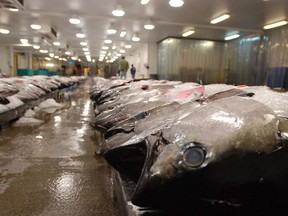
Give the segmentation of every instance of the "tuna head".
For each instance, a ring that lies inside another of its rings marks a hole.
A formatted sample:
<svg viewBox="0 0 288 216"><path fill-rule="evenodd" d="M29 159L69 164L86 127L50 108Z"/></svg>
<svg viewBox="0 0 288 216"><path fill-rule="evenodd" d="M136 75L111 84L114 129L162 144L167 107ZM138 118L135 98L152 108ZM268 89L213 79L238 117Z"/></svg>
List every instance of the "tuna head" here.
<svg viewBox="0 0 288 216"><path fill-rule="evenodd" d="M142 206L165 205L170 202L180 202L189 204L193 199L242 199L243 190L250 191L255 186L268 179L279 177L280 169L272 174L271 169L284 162L275 160L274 156L284 149L287 153L285 146L286 140L281 138L281 132L279 132L279 119L272 110L264 105L249 98L231 97L211 102L196 109L183 119L179 119L171 126L163 130L160 139L147 139L147 158L132 201L136 204ZM288 168L286 164L284 169Z"/></svg>

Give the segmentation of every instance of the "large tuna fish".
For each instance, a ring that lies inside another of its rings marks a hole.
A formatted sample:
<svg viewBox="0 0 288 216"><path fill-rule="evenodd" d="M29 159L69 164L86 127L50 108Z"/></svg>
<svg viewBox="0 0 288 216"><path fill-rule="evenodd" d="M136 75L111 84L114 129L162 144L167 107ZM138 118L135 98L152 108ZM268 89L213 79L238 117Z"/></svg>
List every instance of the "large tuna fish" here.
<svg viewBox="0 0 288 216"><path fill-rule="evenodd" d="M272 188L278 192L282 190L281 196L288 193L288 166L286 162L288 158L288 128L287 113L282 112L286 117L281 117L267 106L250 98L232 96L214 100L192 108L192 112L183 111L175 118L162 122L155 121L155 126L137 133L134 128L134 135L128 139L123 139L121 143L106 142L102 145L100 151L113 166L121 172L130 174L129 169L139 172L131 177L138 182L132 200L134 204L141 206L159 206L164 207L170 204L177 205L191 205L191 201L200 200L213 200L242 203L261 198L278 198L279 193L269 194ZM170 115L166 115L168 120Z"/></svg>

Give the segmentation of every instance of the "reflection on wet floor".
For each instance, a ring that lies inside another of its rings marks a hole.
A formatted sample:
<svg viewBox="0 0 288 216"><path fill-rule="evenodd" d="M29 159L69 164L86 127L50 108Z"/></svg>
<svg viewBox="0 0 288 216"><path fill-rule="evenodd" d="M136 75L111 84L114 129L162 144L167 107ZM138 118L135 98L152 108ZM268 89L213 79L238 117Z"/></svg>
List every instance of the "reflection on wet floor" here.
<svg viewBox="0 0 288 216"><path fill-rule="evenodd" d="M90 121L93 116L93 105L89 99L88 91L90 87L88 84L84 84L74 89L73 94L59 102L64 104L64 108L52 114L42 113L41 117L44 123L39 125L24 125L16 126L12 124L10 127L0 130L0 215L11 216L19 215L23 216L42 215L44 216L49 215L53 216L64 215L83 215L87 216L91 215L104 216L119 215L113 196L111 178L111 170L104 160L94 154L97 147L97 137L95 132L90 126Z"/></svg>

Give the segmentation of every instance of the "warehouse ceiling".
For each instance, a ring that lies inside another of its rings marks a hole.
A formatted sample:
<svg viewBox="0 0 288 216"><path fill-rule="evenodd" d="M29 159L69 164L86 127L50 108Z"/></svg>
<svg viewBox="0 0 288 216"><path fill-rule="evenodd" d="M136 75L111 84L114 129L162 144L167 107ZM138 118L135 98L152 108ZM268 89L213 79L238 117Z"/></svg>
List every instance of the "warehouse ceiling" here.
<svg viewBox="0 0 288 216"><path fill-rule="evenodd" d="M237 33L242 37L248 34L263 32L263 26L278 21L288 19L288 0L243 0L239 1L231 0L184 0L183 6L179 7L171 7L168 0L151 0L145 5L141 4L141 0L21 0L0 0L1 11L0 12L0 29L10 30L9 34L0 34L0 45L8 45L14 46L16 50L25 50L38 53L40 51L33 49L32 45L40 45L41 50L45 49L58 55L64 55L64 51L71 51L70 56L84 56L83 48L87 48L93 58L98 58L104 46L108 46L108 52L115 53L125 49L126 55L141 44L146 43L156 43L168 37L182 37L182 33L186 30L190 28L194 29L195 33L187 38L217 40L224 41L225 36ZM230 14L230 18L217 24L210 24L210 20L226 13ZM117 6L121 6L125 12L125 16L120 17L113 16L112 12ZM148 30L144 29L144 25L150 21L156 26L153 30ZM69 18L80 18L80 24L70 24ZM113 35L108 34L107 31L112 25L118 32ZM136 32L141 40L137 42L132 41L132 37ZM36 24L41 25L41 29L35 30L31 28L31 24ZM12 7L20 8L18 12L7 10ZM76 33L83 33L85 38L77 38ZM123 29L127 34L123 37L118 36ZM113 41L109 44L103 43L106 38ZM19 39L28 39L28 43L21 43ZM60 46L53 45L53 42L61 42ZM124 48L127 44L132 46L132 48ZM86 42L87 44L80 45L80 42Z"/></svg>

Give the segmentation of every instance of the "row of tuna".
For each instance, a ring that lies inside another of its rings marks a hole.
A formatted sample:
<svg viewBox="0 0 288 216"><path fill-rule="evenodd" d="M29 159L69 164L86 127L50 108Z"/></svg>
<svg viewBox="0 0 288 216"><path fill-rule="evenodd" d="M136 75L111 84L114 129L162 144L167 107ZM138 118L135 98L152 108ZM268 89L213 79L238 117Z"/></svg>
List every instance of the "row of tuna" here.
<svg viewBox="0 0 288 216"><path fill-rule="evenodd" d="M54 76L50 77L46 76L27 76L23 77L18 77L0 78L0 113L3 113L12 109L14 109L22 105L27 102L32 100L36 100L50 93L61 89L66 88L84 79L84 77L66 77Z"/></svg>
<svg viewBox="0 0 288 216"><path fill-rule="evenodd" d="M211 203L223 203L230 206L245 206L269 200L288 198L288 92L282 91L275 91L265 86L236 86L221 84L200 85L196 83L186 83L171 81L143 80L136 81L118 80L109 80L97 77L90 93L95 105L95 118L91 125L103 135L103 140L97 152L103 156L113 168L117 170L122 177L134 182L136 186L131 199L133 204L144 207L158 207L165 208L173 206L190 206L198 202Z"/></svg>

